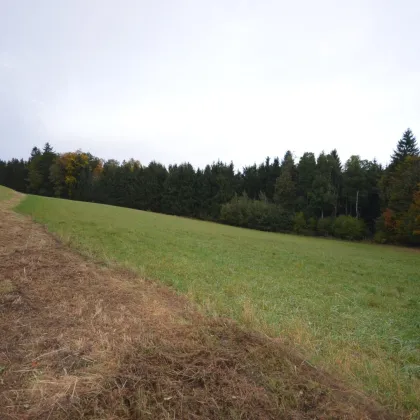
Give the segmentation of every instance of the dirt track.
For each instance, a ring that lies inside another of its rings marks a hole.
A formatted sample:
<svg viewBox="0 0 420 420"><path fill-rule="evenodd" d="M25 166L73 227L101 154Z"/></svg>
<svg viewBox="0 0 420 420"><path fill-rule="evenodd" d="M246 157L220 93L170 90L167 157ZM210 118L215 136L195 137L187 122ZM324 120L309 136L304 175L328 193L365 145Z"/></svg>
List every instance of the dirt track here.
<svg viewBox="0 0 420 420"><path fill-rule="evenodd" d="M229 320L206 318L196 311L187 300L168 289L141 279L126 271L103 267L85 259L62 244L40 226L8 209L21 198L17 196L10 202L0 202L0 419L280 419L369 419L395 418L372 401L346 388L334 379L314 368L279 342L241 328Z"/></svg>

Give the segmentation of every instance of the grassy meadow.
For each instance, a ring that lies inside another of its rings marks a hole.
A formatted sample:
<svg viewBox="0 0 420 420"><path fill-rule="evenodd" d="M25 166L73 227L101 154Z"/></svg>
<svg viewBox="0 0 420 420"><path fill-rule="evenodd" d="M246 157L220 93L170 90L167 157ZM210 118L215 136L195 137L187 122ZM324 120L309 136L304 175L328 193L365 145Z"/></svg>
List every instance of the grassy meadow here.
<svg viewBox="0 0 420 420"><path fill-rule="evenodd" d="M279 336L297 346L312 363L337 373L348 382L367 391L384 403L409 410L413 418L419 414L420 386L420 254L416 250L261 232L204 222L116 207L33 196L28 196L16 207L18 212L31 215L80 251L106 263L117 263L135 270L142 276L158 280L191 297L208 313L231 317L244 324L273 336Z"/></svg>
<svg viewBox="0 0 420 420"><path fill-rule="evenodd" d="M0 186L0 201L7 200L13 197L13 190L10 189L2 186Z"/></svg>

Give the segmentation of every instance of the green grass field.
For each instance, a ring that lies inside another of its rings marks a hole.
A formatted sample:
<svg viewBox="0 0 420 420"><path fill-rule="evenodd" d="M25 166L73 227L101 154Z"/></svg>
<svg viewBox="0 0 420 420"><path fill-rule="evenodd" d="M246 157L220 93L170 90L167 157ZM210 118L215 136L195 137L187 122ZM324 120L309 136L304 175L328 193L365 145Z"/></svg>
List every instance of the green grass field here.
<svg viewBox="0 0 420 420"><path fill-rule="evenodd" d="M142 276L158 280L193 298L207 312L232 318L272 335L283 337L294 344L315 364L340 374L346 381L369 392L384 403L411 411L413 418L417 415L420 396L420 252L407 249L261 232L175 217L109 206L29 196L16 208L19 213L29 214L81 251L103 261L122 264L135 270Z"/></svg>
<svg viewBox="0 0 420 420"><path fill-rule="evenodd" d="M0 186L0 201L7 200L11 198L12 198L13 194L13 190L10 189L2 186Z"/></svg>

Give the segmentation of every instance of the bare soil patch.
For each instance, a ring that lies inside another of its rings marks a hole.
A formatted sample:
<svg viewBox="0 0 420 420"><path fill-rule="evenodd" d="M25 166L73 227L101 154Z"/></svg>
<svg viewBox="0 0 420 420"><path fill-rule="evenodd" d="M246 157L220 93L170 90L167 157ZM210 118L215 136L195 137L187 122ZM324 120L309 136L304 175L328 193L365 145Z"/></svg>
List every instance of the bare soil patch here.
<svg viewBox="0 0 420 420"><path fill-rule="evenodd" d="M388 419L397 417L363 395L346 387L335 379L312 366L282 342L245 329L230 320L209 318L202 315L183 297L164 287L137 277L131 272L101 266L75 253L57 240L42 227L10 211L11 205L19 199L17 195L12 201L1 203L0 212L0 419L300 419Z"/></svg>

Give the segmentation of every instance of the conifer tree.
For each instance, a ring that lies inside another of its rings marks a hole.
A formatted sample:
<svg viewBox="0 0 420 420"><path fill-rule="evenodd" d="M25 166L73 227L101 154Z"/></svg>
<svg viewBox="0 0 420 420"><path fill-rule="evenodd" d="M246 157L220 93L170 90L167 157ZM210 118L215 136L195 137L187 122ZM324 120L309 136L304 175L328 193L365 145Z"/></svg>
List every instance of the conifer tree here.
<svg viewBox="0 0 420 420"><path fill-rule="evenodd" d="M409 127L404 133L402 138L398 141L397 147L392 156L392 164L395 165L399 163L404 160L408 156L419 156L420 152L417 143L416 139Z"/></svg>

